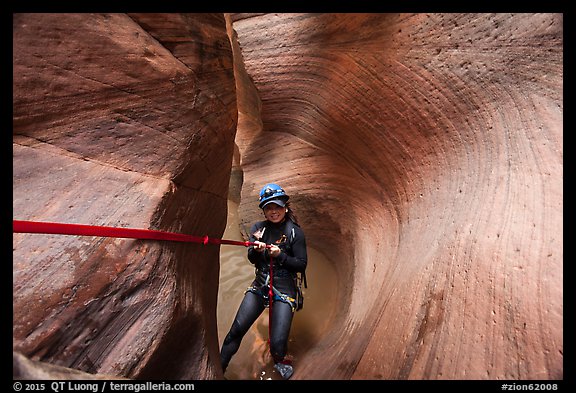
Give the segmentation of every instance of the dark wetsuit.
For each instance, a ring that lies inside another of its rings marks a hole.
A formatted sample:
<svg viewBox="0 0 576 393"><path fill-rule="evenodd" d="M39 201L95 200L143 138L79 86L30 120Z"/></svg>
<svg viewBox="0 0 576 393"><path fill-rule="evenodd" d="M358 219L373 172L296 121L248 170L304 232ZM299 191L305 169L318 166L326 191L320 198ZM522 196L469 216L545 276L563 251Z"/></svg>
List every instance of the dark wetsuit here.
<svg viewBox="0 0 576 393"><path fill-rule="evenodd" d="M292 223L287 223L287 219L282 223L276 224L266 221L259 222L253 225L250 231L250 242L261 241L267 244L276 244L281 250L279 256L273 259L273 286L277 291L273 301L270 345L272 354L276 363L282 361L287 352L287 344L294 308L288 298L296 298L296 273L305 271L307 263L307 254L304 234L300 227ZM268 305L268 281L270 262L269 248L260 253L249 246L248 251L248 259L256 267L256 277L246 292L229 332L224 340L221 352L222 369L225 370L231 358L237 351L244 336L255 321ZM265 228L260 240L253 235Z"/></svg>

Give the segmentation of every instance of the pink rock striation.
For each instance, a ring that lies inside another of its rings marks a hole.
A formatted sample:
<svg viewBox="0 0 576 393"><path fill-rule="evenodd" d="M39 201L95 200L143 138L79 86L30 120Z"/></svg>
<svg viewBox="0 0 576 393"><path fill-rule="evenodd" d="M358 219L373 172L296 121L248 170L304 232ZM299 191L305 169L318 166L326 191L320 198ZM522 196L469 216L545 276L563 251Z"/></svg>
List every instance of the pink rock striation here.
<svg viewBox="0 0 576 393"><path fill-rule="evenodd" d="M291 194L309 241L332 260L338 273L340 312L327 333L301 360L295 378L408 379L555 379L563 377L562 196L563 35L562 14L241 14L232 16L247 75L253 79L253 86L238 88L240 111L237 140L244 177L241 208L246 223L256 219L251 206L262 183L277 181ZM243 114L240 92L260 98L260 107L247 104Z"/></svg>
<svg viewBox="0 0 576 393"><path fill-rule="evenodd" d="M244 224L260 218L253 205L260 187L271 180L282 184L290 194L310 244L325 253L338 272L338 312L323 337L299 359L294 379L559 379L563 377L562 199L563 195L563 22L561 14L230 14L18 14L14 16L13 182L14 218L157 229L219 237L225 228L228 187L234 153L238 163L233 169L243 177L240 211ZM133 378L220 378L215 310L218 278L218 249L201 246L121 239L14 234L14 350L34 359L87 372Z"/></svg>
<svg viewBox="0 0 576 393"><path fill-rule="evenodd" d="M226 198L237 118L232 56L223 14L15 14L13 26L14 59L13 206L15 219L144 228L220 237L226 225ZM216 327L216 304L218 285L218 248L192 244L108 238L18 234L14 236L13 332L14 350L34 359L87 372L138 378L187 379L221 376Z"/></svg>

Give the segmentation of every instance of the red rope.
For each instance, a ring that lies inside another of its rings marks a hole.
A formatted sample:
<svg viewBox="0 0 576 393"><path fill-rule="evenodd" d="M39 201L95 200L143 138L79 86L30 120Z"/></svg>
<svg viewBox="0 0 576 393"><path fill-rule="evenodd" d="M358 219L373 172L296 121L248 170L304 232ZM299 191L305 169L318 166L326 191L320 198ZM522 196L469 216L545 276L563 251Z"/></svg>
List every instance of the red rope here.
<svg viewBox="0 0 576 393"><path fill-rule="evenodd" d="M107 237L143 239L186 242L205 244L218 244L235 245L248 247L257 244L253 242L210 238L207 235L202 237L177 233L145 229L123 228L104 226L99 226L50 222L39 222L33 221L13 220L13 233L29 233L52 234ZM270 255L269 306L269 344L271 338L273 291L273 257ZM267 244L266 249L272 246Z"/></svg>
<svg viewBox="0 0 576 393"><path fill-rule="evenodd" d="M270 255L270 259L269 278L270 276L269 285L269 347L271 356L273 357L271 345L272 331L272 315L273 293L273 258L271 254Z"/></svg>
<svg viewBox="0 0 576 393"><path fill-rule="evenodd" d="M222 244L243 246L247 247L255 244L254 242L219 239L189 235L171 232L145 229L123 228L103 226L99 226L50 222L39 222L33 221L13 220L13 233L32 233L53 234L106 237L128 238L173 241L197 243L204 244Z"/></svg>

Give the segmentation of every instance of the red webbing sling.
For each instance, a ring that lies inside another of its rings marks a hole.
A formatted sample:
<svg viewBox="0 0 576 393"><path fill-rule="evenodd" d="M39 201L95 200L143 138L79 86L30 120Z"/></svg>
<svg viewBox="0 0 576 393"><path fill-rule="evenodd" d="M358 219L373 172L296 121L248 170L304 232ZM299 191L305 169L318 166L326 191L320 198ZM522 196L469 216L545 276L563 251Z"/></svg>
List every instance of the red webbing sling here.
<svg viewBox="0 0 576 393"><path fill-rule="evenodd" d="M125 238L157 240L185 242L206 244L218 244L235 245L248 247L256 244L255 242L230 240L211 238L207 236L195 236L178 233L144 229L124 228L104 226L100 226L51 222L43 222L19 220L13 220L13 233L20 233L55 234L68 235L91 236ZM270 256L269 304L269 344L271 339L272 325L273 281L273 257ZM269 248L272 246L268 245L265 247ZM272 354L270 345L270 353Z"/></svg>
<svg viewBox="0 0 576 393"><path fill-rule="evenodd" d="M207 236L195 236L178 233L144 229L124 228L104 226L98 226L78 224L71 224L51 222L39 222L33 221L13 220L13 233L32 233L55 234L69 235L92 236L143 239L173 241L197 243L204 244L222 244L243 246L247 247L256 244L248 241L239 241L211 238Z"/></svg>

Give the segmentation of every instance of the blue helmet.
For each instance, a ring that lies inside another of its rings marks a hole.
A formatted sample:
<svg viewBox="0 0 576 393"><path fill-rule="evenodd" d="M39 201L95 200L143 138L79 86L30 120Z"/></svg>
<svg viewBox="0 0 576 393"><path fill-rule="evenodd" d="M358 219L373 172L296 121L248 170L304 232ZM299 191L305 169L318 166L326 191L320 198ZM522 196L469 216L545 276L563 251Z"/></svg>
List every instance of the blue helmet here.
<svg viewBox="0 0 576 393"><path fill-rule="evenodd" d="M268 183L261 189L259 197L259 207L262 208L269 203L273 202L283 207L290 197L286 193L279 185L272 183Z"/></svg>

